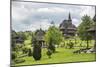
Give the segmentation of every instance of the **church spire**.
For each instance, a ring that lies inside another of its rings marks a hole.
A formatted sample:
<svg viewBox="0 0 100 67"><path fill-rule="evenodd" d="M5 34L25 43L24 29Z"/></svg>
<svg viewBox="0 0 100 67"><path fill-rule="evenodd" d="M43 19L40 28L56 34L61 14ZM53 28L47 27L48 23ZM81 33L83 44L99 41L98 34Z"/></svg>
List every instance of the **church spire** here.
<svg viewBox="0 0 100 67"><path fill-rule="evenodd" d="M71 22L71 19L72 21L71 16L69 11L68 21L69 19Z"/></svg>

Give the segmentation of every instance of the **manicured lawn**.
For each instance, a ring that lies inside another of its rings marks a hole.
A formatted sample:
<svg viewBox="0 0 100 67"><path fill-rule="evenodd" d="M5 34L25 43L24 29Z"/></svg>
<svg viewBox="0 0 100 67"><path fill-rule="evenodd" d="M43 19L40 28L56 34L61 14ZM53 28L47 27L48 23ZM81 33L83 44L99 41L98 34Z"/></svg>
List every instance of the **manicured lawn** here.
<svg viewBox="0 0 100 67"><path fill-rule="evenodd" d="M95 61L95 54L91 53L91 54L82 53L84 54L73 54L73 51L77 50L79 48L72 49L58 48L56 48L56 50L57 52L53 54L52 55L50 59L48 57L46 54L47 50L48 49L44 48L42 50L42 55L41 60L37 61L36 62L32 56L30 57L27 56L20 59L24 59L25 61L26 62L16 64L16 66L23 65L28 65L41 64L45 64L58 63L62 63L67 62L65 63L71 62L75 62L88 61Z"/></svg>

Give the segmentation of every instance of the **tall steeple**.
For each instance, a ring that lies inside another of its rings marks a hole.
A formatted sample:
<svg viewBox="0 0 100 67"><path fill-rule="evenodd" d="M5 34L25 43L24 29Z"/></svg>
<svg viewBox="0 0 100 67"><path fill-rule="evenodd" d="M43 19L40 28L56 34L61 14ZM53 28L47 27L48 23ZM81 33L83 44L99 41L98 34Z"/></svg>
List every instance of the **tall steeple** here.
<svg viewBox="0 0 100 67"><path fill-rule="evenodd" d="M71 21L72 21L71 16L69 11L69 13L68 20Z"/></svg>

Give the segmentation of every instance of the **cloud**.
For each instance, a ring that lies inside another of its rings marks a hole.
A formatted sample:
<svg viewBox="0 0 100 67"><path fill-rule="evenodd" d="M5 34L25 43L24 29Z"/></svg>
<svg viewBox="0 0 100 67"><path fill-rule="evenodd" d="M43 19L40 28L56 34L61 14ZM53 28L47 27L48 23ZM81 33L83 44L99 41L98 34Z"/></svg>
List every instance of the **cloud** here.
<svg viewBox="0 0 100 67"><path fill-rule="evenodd" d="M82 16L87 15L91 17L92 19L94 17L95 13L95 7L93 6L82 6L81 9L80 15Z"/></svg>
<svg viewBox="0 0 100 67"><path fill-rule="evenodd" d="M79 25L80 21L79 19L75 18L73 18L72 21L73 25L74 23L76 27Z"/></svg>
<svg viewBox="0 0 100 67"><path fill-rule="evenodd" d="M82 16L86 14L92 17L94 16L95 12L95 8L92 6L81 6L71 5L55 4L41 3L25 2L19 2L13 1L12 4L12 29L16 31L27 31L25 30L35 31L35 30L40 28L40 26L41 24L41 27L43 30L47 30L50 25L50 22L53 21L54 21L55 25L58 26L59 26L60 22L61 24L64 19L68 19L68 15L70 11L72 19L73 22L71 22L77 26L80 24L81 18Z"/></svg>
<svg viewBox="0 0 100 67"><path fill-rule="evenodd" d="M12 3L12 18L16 20L24 20L24 19L27 19L34 12L34 9L29 9L25 7L25 5L24 4L20 4L19 6L18 4L15 6ZM18 5L18 6L17 5Z"/></svg>
<svg viewBox="0 0 100 67"><path fill-rule="evenodd" d="M41 12L45 12L52 13L59 12L57 13L62 12L66 12L66 10L62 8L56 7L52 7L54 8L40 8L36 11Z"/></svg>
<svg viewBox="0 0 100 67"><path fill-rule="evenodd" d="M51 24L49 22L47 19L43 19L43 20L35 22L33 23L35 24L31 24L31 25L26 27L26 30L32 31L36 31L34 30L42 28L43 30L47 30Z"/></svg>

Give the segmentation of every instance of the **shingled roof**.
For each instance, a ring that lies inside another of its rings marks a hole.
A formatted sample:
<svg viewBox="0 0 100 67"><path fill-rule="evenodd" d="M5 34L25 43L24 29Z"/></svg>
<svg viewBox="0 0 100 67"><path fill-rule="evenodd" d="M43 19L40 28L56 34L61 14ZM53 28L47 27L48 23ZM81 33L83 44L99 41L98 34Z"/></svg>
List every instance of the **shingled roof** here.
<svg viewBox="0 0 100 67"><path fill-rule="evenodd" d="M45 40L44 39L44 36L45 32L41 29L40 29L35 32L36 38L36 40L41 41Z"/></svg>
<svg viewBox="0 0 100 67"><path fill-rule="evenodd" d="M96 30L96 28L94 27L89 28L87 31L90 32L95 32Z"/></svg>
<svg viewBox="0 0 100 67"><path fill-rule="evenodd" d="M75 36L76 32L76 27L73 23L72 25L72 21L70 13L69 14L68 20L63 20L63 21L60 25L59 27L62 32L62 34L65 36L63 37L71 36Z"/></svg>

